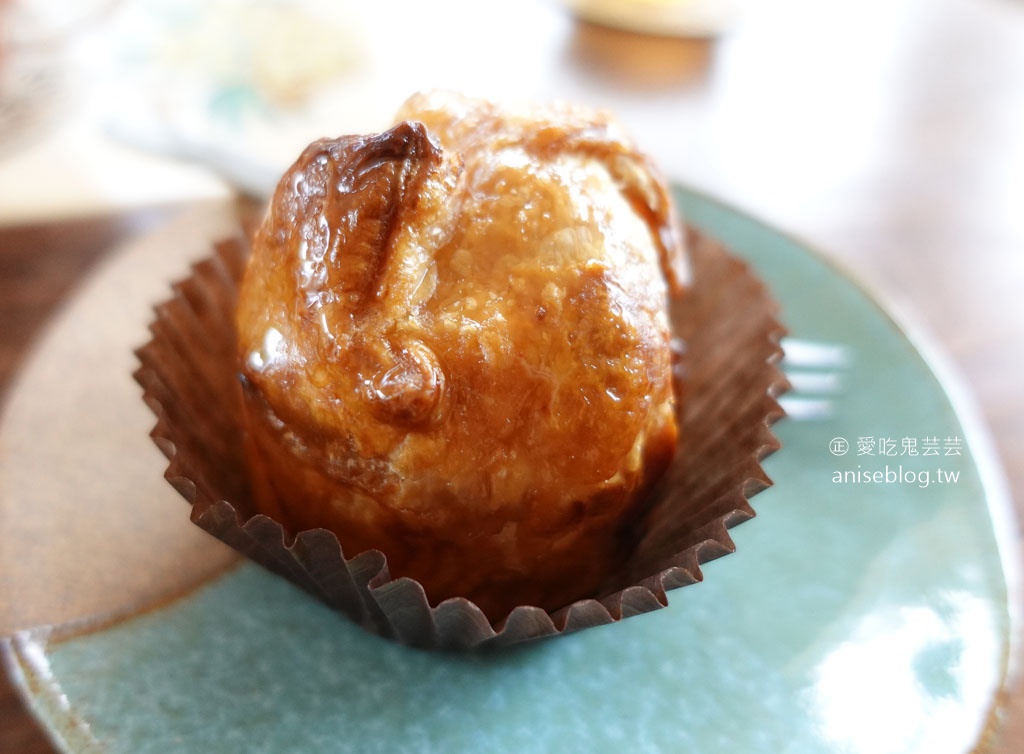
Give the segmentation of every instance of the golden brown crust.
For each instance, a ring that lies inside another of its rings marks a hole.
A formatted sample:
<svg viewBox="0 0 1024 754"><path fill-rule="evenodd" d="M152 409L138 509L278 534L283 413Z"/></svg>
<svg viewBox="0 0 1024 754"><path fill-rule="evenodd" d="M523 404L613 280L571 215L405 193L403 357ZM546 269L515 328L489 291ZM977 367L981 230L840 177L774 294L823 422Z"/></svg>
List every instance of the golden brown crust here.
<svg viewBox="0 0 1024 754"><path fill-rule="evenodd" d="M516 114L455 95L417 95L403 108L398 125L381 135L316 141L284 176L256 238L238 309L239 343L253 473L260 507L293 531L322 526L335 530L347 554L376 547L387 555L392 574L418 578L434 601L457 595L471 597L495 620L520 602L555 608L595 589L622 554L625 527L673 453L676 437L667 295L686 281L681 239L664 183L608 120L592 113L566 108Z"/></svg>

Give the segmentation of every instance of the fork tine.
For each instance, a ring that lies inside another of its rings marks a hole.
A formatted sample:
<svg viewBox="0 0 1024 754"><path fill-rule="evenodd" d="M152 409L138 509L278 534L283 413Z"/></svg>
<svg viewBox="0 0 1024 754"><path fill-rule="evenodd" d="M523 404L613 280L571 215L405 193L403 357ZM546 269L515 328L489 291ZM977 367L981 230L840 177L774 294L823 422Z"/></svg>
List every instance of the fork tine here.
<svg viewBox="0 0 1024 754"><path fill-rule="evenodd" d="M786 395L779 400L779 404L785 412L788 419L799 421L818 421L830 419L834 414L834 408L833 401L827 399L813 398L803 398L798 396Z"/></svg>
<svg viewBox="0 0 1024 754"><path fill-rule="evenodd" d="M784 352L782 363L783 367L846 367L849 363L849 356L848 349L843 345L787 337L782 339L782 345Z"/></svg>
<svg viewBox="0 0 1024 754"><path fill-rule="evenodd" d="M843 391L843 370L851 361L849 352L845 345L787 337L782 340L784 355L781 365L791 387L791 392L781 398L780 404L789 418L798 421L817 421L826 420L834 416L834 397Z"/></svg>
<svg viewBox="0 0 1024 754"><path fill-rule="evenodd" d="M843 381L839 373L833 372L816 372L787 370L786 375L792 391L799 394L820 395L834 395L842 392Z"/></svg>

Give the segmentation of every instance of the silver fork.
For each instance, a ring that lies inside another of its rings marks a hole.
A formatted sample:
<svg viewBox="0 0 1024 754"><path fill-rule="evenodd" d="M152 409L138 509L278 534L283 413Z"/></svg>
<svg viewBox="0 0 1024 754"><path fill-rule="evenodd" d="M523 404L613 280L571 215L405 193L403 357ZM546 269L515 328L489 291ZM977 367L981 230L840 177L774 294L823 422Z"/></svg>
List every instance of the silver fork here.
<svg viewBox="0 0 1024 754"><path fill-rule="evenodd" d="M787 337L781 340L785 355L780 365L791 385L791 390L782 397L779 402L789 418L798 421L819 421L829 419L834 413L834 398L843 390L843 371L850 365L850 353L848 347L838 344Z"/></svg>

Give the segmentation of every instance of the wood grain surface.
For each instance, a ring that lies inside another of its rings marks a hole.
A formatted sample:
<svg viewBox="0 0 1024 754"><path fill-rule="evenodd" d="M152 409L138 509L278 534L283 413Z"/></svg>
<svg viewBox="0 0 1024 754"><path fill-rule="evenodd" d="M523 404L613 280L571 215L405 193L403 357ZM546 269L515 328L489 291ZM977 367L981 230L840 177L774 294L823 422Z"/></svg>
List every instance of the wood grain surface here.
<svg viewBox="0 0 1024 754"><path fill-rule="evenodd" d="M13 374L35 338L39 336L48 320L81 279L104 255L125 238L150 230L166 220L179 208L153 208L124 216L101 217L53 224L19 226L0 229L0 396L5 395ZM55 751L33 718L27 713L5 674L0 673L0 752L31 754L50 754Z"/></svg>
<svg viewBox="0 0 1024 754"><path fill-rule="evenodd" d="M1018 513L1012 533L1019 544L1024 513L1024 229L1024 4L1018 0L903 0L872 2L804 4L810 15L803 19L759 17L720 42L649 39L580 24L566 48L566 65L610 86L678 98L680 118L660 126L681 144L673 174L800 237L847 268L902 318L911 319L951 360L989 428ZM0 385L6 385L26 350L84 273L113 246L169 218L171 207L93 219L0 229ZM0 751L34 754L53 751L8 686L0 688ZM1000 754L1024 751L1024 686L1015 672L984 750Z"/></svg>

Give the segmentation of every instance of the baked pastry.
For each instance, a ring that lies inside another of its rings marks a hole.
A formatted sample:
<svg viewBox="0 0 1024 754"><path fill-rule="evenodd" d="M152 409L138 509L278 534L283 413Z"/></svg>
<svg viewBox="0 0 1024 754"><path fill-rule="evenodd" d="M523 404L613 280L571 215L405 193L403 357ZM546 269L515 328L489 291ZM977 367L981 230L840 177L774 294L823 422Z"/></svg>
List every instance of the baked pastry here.
<svg viewBox="0 0 1024 754"><path fill-rule="evenodd" d="M606 116L568 106L506 111L494 104L436 91L414 96L401 108L396 125L385 133L314 141L284 175L254 240L237 307L238 343L250 472L257 507L293 533L321 526L335 532L347 556L373 548L385 553L391 575L419 580L432 603L454 596L469 597L495 622L520 603L555 609L597 590L631 545L631 524L674 452L678 435L668 300L686 286L682 236L663 180Z"/></svg>

